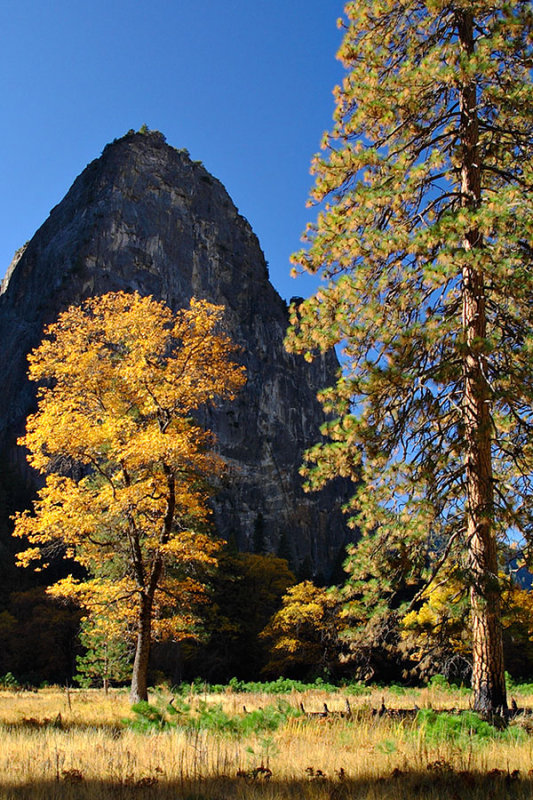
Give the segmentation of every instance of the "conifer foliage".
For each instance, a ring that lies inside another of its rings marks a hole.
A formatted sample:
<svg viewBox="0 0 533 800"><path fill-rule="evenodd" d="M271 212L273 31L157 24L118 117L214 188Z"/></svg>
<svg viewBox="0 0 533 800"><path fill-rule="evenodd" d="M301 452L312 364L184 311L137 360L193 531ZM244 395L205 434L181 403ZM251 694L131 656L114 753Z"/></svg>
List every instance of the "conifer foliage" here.
<svg viewBox="0 0 533 800"><path fill-rule="evenodd" d="M350 508L364 536L351 565L353 587L378 601L380 583L391 606L416 598L415 586L421 578L439 583L450 567L470 592L473 636L473 685L476 709L487 712L506 705L500 621L501 586L498 576L498 545L510 533L530 538L533 414L532 140L533 120L531 4L522 0L358 0L345 6L344 39L338 55L348 72L336 91L335 125L312 164L316 180L311 199L324 205L305 235L309 246L292 258L299 268L322 275L323 284L312 297L294 309L288 347L308 355L341 344L344 368L337 384L321 393L324 408L334 417L325 427L326 440L308 453L307 473L311 489L340 474L360 481ZM367 588L356 582L364 574Z"/></svg>
<svg viewBox="0 0 533 800"><path fill-rule="evenodd" d="M30 355L30 379L41 382L38 411L28 419L27 432L21 442L29 451L29 462L47 478L33 511L17 515L14 535L27 537L30 546L18 556L23 565L36 560L41 566L58 550L81 565L87 573L86 580L67 577L51 588L56 595L76 598L94 620L98 618L101 632L112 637L118 630L135 632L136 646L131 693L133 703L147 698L147 677L150 643L154 634L178 638L191 632L196 604L203 599L205 570L215 563L217 545L208 534L207 479L219 475L224 464L213 450L213 437L193 421L192 414L200 408L234 396L245 380L243 370L233 359L235 348L221 328L223 308L192 299L189 307L174 315L165 305L147 297L119 292L88 300L83 307L71 307L49 326L42 344Z"/></svg>

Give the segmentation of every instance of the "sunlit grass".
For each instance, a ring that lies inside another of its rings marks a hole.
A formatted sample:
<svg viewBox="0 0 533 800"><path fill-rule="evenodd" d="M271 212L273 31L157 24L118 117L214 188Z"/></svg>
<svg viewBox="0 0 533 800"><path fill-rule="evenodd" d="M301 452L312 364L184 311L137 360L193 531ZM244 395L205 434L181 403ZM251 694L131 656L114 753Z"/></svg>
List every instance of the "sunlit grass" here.
<svg viewBox="0 0 533 800"><path fill-rule="evenodd" d="M443 797L460 800L532 796L533 737L524 731L517 742L494 737L481 743L475 736L459 741L429 741L422 729L409 718L394 719L374 713L384 704L389 708L468 708L469 695L429 689L403 691L393 688L349 697L354 718L294 715L275 732L251 734L245 738L216 735L210 730L172 730L140 735L123 722L132 716L126 692L115 691L106 696L101 692L52 689L35 692L0 692L0 797L44 799L119 797L225 800L236 798L279 800L301 797L316 800L434 798ZM220 703L228 715L240 714L278 702L272 695L229 692L221 695L192 695L186 698L194 714L199 702ZM330 711L344 712L346 693L330 694L314 690L283 696L296 711L302 702L306 712L322 712L324 702ZM521 697L521 704L527 705L532 698Z"/></svg>

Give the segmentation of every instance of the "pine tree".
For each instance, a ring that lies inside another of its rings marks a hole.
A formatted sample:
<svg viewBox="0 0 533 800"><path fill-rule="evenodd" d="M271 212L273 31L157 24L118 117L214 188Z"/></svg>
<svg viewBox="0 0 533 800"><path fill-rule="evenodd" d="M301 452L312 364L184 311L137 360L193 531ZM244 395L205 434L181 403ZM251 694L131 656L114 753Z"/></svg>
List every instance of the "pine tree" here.
<svg viewBox="0 0 533 800"><path fill-rule="evenodd" d="M107 695L112 682L125 683L131 675L131 665L133 650L131 637L125 636L123 631L110 631L108 620L104 619L101 626L98 617L82 619L80 630L80 642L84 649L84 653L77 656L76 661L77 672L74 679L84 688L99 684Z"/></svg>
<svg viewBox="0 0 533 800"><path fill-rule="evenodd" d="M259 512L256 517L254 524L253 541L253 552L257 554L263 555L267 553L266 547L265 530L264 517L261 511Z"/></svg>
<svg viewBox="0 0 533 800"><path fill-rule="evenodd" d="M511 533L527 540L532 530L531 508L533 363L532 188L533 94L531 80L533 22L530 3L523 0L357 0L345 5L344 39L338 55L348 72L336 91L335 129L323 138L324 155L315 156L313 200L324 205L306 233L308 247L293 257L296 265L325 279L315 295L294 309L288 347L308 355L341 344L344 368L337 384L320 394L324 407L334 418L325 427L326 440L308 453L309 486L318 487L339 473L359 481L352 505L353 521L364 532L357 558L375 582L383 575L393 603L402 604L393 592L396 570L414 605L419 578L439 583L448 568L459 571L470 594L473 636L473 684L475 709L487 712L506 705L500 619L501 589L498 573L498 543ZM386 575L371 566L374 557L389 565Z"/></svg>

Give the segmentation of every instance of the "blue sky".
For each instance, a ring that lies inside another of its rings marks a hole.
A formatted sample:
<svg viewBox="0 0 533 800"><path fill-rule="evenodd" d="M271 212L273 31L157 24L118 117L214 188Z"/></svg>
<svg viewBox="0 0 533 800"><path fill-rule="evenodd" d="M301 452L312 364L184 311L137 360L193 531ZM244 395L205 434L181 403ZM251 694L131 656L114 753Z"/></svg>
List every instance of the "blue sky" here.
<svg viewBox="0 0 533 800"><path fill-rule="evenodd" d="M336 24L344 3L331 0L95 0L0 0L1 49L0 56L2 157L0 163L0 277L4 274L15 250L33 235L88 162L99 156L106 143L143 124L163 132L171 146L184 147L223 183L242 214L249 220L269 261L271 280L283 297L310 294L312 279L290 279L289 254L299 247L302 230L316 212L304 207L312 181L309 171L311 157L318 149L323 130L331 128L334 105L331 89L342 79L343 69L334 56L342 38Z"/></svg>

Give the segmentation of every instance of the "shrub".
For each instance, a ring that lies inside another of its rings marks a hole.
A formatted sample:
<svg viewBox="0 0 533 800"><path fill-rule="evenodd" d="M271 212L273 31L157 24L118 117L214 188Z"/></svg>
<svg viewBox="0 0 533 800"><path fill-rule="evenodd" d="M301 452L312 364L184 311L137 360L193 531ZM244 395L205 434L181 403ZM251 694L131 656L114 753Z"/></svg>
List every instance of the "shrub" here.
<svg viewBox="0 0 533 800"><path fill-rule="evenodd" d="M423 709L418 712L416 719L416 727L419 733L427 743L432 744L448 743L460 747L470 745L483 745L495 740L514 741L521 741L527 739L527 733L522 729L515 727L500 729L471 711L464 711L458 714L440 713L430 709Z"/></svg>
<svg viewBox="0 0 533 800"><path fill-rule="evenodd" d="M506 679L507 691L516 694L525 694L529 695L533 694L533 683L515 681L507 671L505 674Z"/></svg>
<svg viewBox="0 0 533 800"><path fill-rule="evenodd" d="M6 674L0 677L0 689L10 689L12 690L20 688L20 683L11 672L7 672Z"/></svg>
<svg viewBox="0 0 533 800"><path fill-rule="evenodd" d="M177 728L190 731L208 731L223 736L239 739L276 731L289 717L298 714L286 703L281 702L240 715L231 715L225 712L220 704L211 704L201 701L195 711L179 697L167 701L159 694L154 705L144 701L133 705L134 719L124 721L130 728L141 733L147 733Z"/></svg>
<svg viewBox="0 0 533 800"><path fill-rule="evenodd" d="M468 694L472 691L470 688L451 682L444 676L440 674L436 674L429 679L427 683L428 688L438 690L447 693L454 693L458 692L461 694Z"/></svg>

